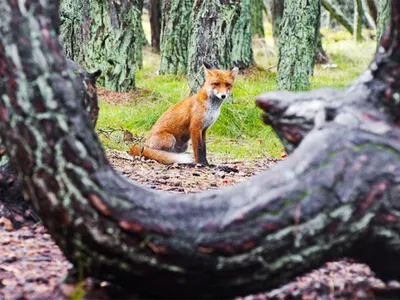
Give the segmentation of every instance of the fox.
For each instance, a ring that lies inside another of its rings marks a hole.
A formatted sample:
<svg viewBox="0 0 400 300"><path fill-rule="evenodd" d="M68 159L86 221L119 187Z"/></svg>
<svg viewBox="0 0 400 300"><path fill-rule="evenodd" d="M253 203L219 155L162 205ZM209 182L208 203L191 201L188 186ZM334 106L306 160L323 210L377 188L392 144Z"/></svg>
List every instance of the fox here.
<svg viewBox="0 0 400 300"><path fill-rule="evenodd" d="M235 79L239 70L236 66L229 70L212 69L208 64L203 63L205 75L205 83L195 95L181 100L164 112L151 129L144 143L143 147L137 144L133 145L128 152L131 156L142 156L148 159L152 159L160 163L168 165L176 163L188 164L193 163L193 158L183 153L188 149L189 138L191 140L193 149L195 163L207 166L209 165L206 154L206 132L216 121L220 114L220 110L223 103L231 93Z"/></svg>

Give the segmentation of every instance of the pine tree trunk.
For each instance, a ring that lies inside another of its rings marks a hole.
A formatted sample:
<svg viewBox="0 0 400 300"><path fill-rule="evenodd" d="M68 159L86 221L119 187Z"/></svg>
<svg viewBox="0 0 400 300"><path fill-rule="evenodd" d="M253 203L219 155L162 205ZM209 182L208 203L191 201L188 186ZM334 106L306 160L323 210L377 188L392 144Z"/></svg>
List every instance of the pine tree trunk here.
<svg viewBox="0 0 400 300"><path fill-rule="evenodd" d="M320 0L285 0L285 5L279 38L279 52L278 75L278 88L282 90L296 91L299 90L308 90L309 84L315 61L315 52L317 44L317 34L319 26L320 10ZM293 32L297 33L294 36Z"/></svg>
<svg viewBox="0 0 400 300"><path fill-rule="evenodd" d="M366 0L366 4L370 13L371 16L375 23L375 25L377 25L378 13L376 4L375 0Z"/></svg>
<svg viewBox="0 0 400 300"><path fill-rule="evenodd" d="M160 45L161 23L161 0L149 0L149 13L150 17L151 33L151 45L154 52L159 53L160 51Z"/></svg>
<svg viewBox="0 0 400 300"><path fill-rule="evenodd" d="M192 13L189 46L189 64L188 68L189 86L192 93L196 93L204 82L203 59L212 67L220 69L229 69L233 68L232 55L234 29L240 16L240 1L230 0L195 0Z"/></svg>
<svg viewBox="0 0 400 300"><path fill-rule="evenodd" d="M130 90L135 88L135 78L136 66L142 64L142 36L141 13L143 5L143 0L127 0L122 2L115 0L81 0L77 1L63 0L61 4L61 41L66 51L67 56L86 68L90 70L100 68L104 73L99 83L109 90L122 91Z"/></svg>
<svg viewBox="0 0 400 300"><path fill-rule="evenodd" d="M354 0L354 16L353 27L354 25L353 36L355 41L358 42L362 40L363 40L362 33L362 23L363 11L362 0Z"/></svg>
<svg viewBox="0 0 400 300"><path fill-rule="evenodd" d="M280 27L283 16L285 1L286 0L272 0L270 1L271 5L271 14L272 22L273 36L276 44L278 45L280 31Z"/></svg>
<svg viewBox="0 0 400 300"><path fill-rule="evenodd" d="M164 0L161 37L161 51L160 74L186 74L188 66L188 46L191 14L193 5L193 0Z"/></svg>
<svg viewBox="0 0 400 300"><path fill-rule="evenodd" d="M379 42L383 35L386 27L390 19L390 13L391 15L390 6L390 1L388 0L379 0L378 3L378 17L377 34L377 38L378 42Z"/></svg>
<svg viewBox="0 0 400 300"><path fill-rule="evenodd" d="M258 97L257 104L265 110L264 117L292 145L302 140L296 151L286 159L261 175L229 188L197 194L179 195L155 191L130 182L112 169L81 103L77 89L67 71L67 65L57 38L58 22L58 1L25 1L1 0L0 34L0 135L21 177L24 191L29 195L49 232L70 262L80 271L79 275L116 283L126 289L134 289L141 297L225 298L254 293L279 285L306 271L321 265L325 261L347 256L366 262L383 280L400 278L400 270L395 262L400 261L400 202L398 197L400 186L400 107L398 101L400 86L400 2L392 0L393 15L391 31L386 34L370 68L345 90L322 89L313 92L294 94L286 92L265 94ZM303 139L293 132L305 127Z"/></svg>
<svg viewBox="0 0 400 300"><path fill-rule="evenodd" d="M264 2L264 0L251 0L252 24L252 36L255 37L259 38L263 38L265 37L263 20L263 12L265 7Z"/></svg>
<svg viewBox="0 0 400 300"><path fill-rule="evenodd" d="M321 0L321 3L326 10L334 17L339 24L340 24L348 31L353 35L354 30L352 25L350 21L346 18L346 16L341 10L339 6L331 4L332 3L328 0Z"/></svg>
<svg viewBox="0 0 400 300"><path fill-rule="evenodd" d="M250 67L254 64L252 44L251 5L252 0L240 0L240 16L236 23L235 27L233 31L232 42L233 43L232 50L232 64L242 70Z"/></svg>

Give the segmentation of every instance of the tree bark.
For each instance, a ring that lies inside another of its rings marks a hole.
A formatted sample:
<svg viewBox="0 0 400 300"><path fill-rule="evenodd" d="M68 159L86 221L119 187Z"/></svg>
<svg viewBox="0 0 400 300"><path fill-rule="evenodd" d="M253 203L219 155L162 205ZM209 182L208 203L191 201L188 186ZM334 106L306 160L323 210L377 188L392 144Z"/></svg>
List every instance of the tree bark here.
<svg viewBox="0 0 400 300"><path fill-rule="evenodd" d="M0 218L4 217L11 221L14 228L18 228L24 225L39 222L39 217L33 211L32 205L30 201L25 201L22 192L22 184L10 162L6 154L6 150L0 139ZM101 73L100 69L93 73L89 73L71 60L67 60L67 67L73 80L75 86L81 103L92 121L93 127L95 127L98 118L99 110L98 101L96 93L96 80Z"/></svg>
<svg viewBox="0 0 400 300"><path fill-rule="evenodd" d="M353 35L354 29L353 31L353 27L351 23L346 17L342 11L341 11L339 6L333 6L329 0L321 0L322 5L338 22L340 24L348 31Z"/></svg>
<svg viewBox="0 0 400 300"><path fill-rule="evenodd" d="M161 23L161 7L162 1L160 0L149 0L149 13L150 17L151 33L151 44L152 48L155 53L159 53L160 51L160 45Z"/></svg>
<svg viewBox="0 0 400 300"><path fill-rule="evenodd" d="M280 27L283 15L285 2L284 0L272 0L270 1L271 11L272 27L274 40L275 40L275 44L278 45L280 31Z"/></svg>
<svg viewBox="0 0 400 300"><path fill-rule="evenodd" d="M354 0L354 16L353 27L354 25L353 36L355 41L358 42L362 40L363 40L362 33L362 27L363 21L362 23L363 11L362 0Z"/></svg>
<svg viewBox="0 0 400 300"><path fill-rule="evenodd" d="M192 7L193 7L193 0L164 0L163 9L161 40L161 51L160 74L186 74L188 66L188 46Z"/></svg>
<svg viewBox="0 0 400 300"><path fill-rule="evenodd" d="M377 41L379 42L383 35L386 27L389 22L391 13L390 6L390 1L388 0L379 0L378 3L378 15L377 34Z"/></svg>
<svg viewBox="0 0 400 300"><path fill-rule="evenodd" d="M109 90L122 91L130 90L135 88L135 77L136 67L142 65L142 36L141 13L143 6L143 0L128 0L124 1L108 0L90 1L82 0L78 1L64 0L61 3L61 41L66 51L67 56L87 69L95 69L99 68L103 70L103 75L98 82Z"/></svg>
<svg viewBox="0 0 400 300"><path fill-rule="evenodd" d="M311 1L305 0L286 0L279 39L278 85L279 89L292 91L301 90L305 90L309 88L309 81L314 67L317 42L317 34L319 29L320 7L320 0L315 0ZM294 36L293 32L297 33Z"/></svg>
<svg viewBox="0 0 400 300"><path fill-rule="evenodd" d="M194 0L191 22L189 45L188 49L189 53L189 63L188 68L189 86L192 93L196 93L204 82L204 73L202 65L204 60L213 68L222 69L231 69L233 66L232 58L233 40L234 29L240 16L240 1L230 0Z"/></svg>
<svg viewBox="0 0 400 300"><path fill-rule="evenodd" d="M253 51L252 46L252 36L251 9L252 0L240 0L240 16L236 23L233 31L232 42L232 64L242 70L250 67L254 65Z"/></svg>
<svg viewBox="0 0 400 300"><path fill-rule="evenodd" d="M263 20L263 12L265 8L264 0L251 0L251 12L252 18L251 16L252 22L252 36L255 37L259 38L263 38L265 37Z"/></svg>
<svg viewBox="0 0 400 300"><path fill-rule="evenodd" d="M381 46L368 70L351 86L337 93L337 99L326 100L333 95L322 90L297 96L288 92L279 94L275 104L270 101L271 93L258 97L258 105L270 113L279 101L296 98L302 105L295 105L282 115L284 122L290 114L296 116L292 124L297 127L313 119L312 129L289 158L251 180L223 190L180 195L154 191L130 182L112 170L82 106L73 81L66 71L67 65L57 38L58 24L57 1L24 1L0 0L2 8L0 22L0 95L0 134L22 179L24 190L32 200L46 227L71 263L80 271L80 275L108 281L136 290L143 297L221 298L258 292L281 284L306 271L321 265L325 261L347 256L366 262L383 279L400 279L400 270L394 262L400 260L400 203L399 199L400 179L400 107L398 103L400 52L400 2L393 0L392 30L384 35ZM285 133L291 130L278 124L277 129Z"/></svg>
<svg viewBox="0 0 400 300"><path fill-rule="evenodd" d="M366 0L366 4L370 13L371 16L374 21L375 25L377 25L378 13L378 12L375 0Z"/></svg>

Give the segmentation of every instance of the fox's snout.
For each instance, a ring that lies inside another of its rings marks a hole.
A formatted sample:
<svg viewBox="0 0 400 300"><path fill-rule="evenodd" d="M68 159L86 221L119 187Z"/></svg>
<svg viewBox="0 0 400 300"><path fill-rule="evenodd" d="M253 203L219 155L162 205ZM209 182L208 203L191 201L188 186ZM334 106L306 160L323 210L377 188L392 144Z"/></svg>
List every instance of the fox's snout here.
<svg viewBox="0 0 400 300"><path fill-rule="evenodd" d="M226 99L230 93L229 91L223 92L219 92L215 90L213 90L213 94L218 98L222 100Z"/></svg>

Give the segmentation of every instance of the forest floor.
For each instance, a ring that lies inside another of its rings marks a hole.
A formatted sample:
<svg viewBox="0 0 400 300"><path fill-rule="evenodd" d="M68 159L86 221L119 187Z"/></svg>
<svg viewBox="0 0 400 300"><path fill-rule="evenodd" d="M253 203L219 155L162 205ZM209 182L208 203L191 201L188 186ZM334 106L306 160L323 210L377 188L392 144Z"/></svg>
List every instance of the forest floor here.
<svg viewBox="0 0 400 300"><path fill-rule="evenodd" d="M42 225L37 224L31 227L27 226L17 230L0 226L0 300L7 299L61 299L58 284L67 272L69 264ZM234 184L247 179L259 173L277 163L276 159L239 160L221 164L211 156L210 160L218 165L214 167L186 166L182 165L165 166L152 161L146 161L132 158L124 152L113 150L107 152L109 159L115 169L129 178L152 188L177 193L187 193L220 188ZM398 292L399 283L392 281L388 286L375 277L368 266L346 259L336 262L330 262L306 275L299 277L293 281L277 289L255 295L238 298L242 300L275 299L375 299L374 293L391 293L397 295L393 299L400 299ZM82 287L75 289L74 296L70 299L82 299ZM104 299L104 293L93 295L91 299ZM69 288L69 294L74 289Z"/></svg>

